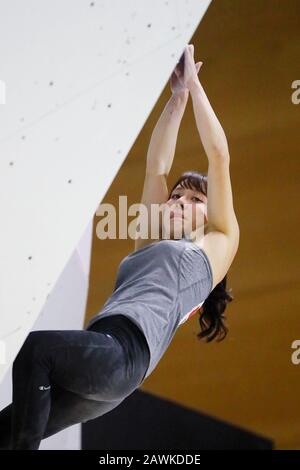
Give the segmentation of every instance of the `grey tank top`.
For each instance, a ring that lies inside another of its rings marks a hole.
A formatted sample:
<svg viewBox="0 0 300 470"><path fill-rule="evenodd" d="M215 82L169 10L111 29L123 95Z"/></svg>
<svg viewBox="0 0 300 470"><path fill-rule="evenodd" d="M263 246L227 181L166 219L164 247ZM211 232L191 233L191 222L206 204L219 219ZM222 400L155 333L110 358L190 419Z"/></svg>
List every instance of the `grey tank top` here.
<svg viewBox="0 0 300 470"><path fill-rule="evenodd" d="M151 374L168 347L176 332L177 328L190 318L204 302L212 290L213 281L211 264L205 252L188 238L159 240L145 246L131 253L122 260L118 268L114 290L99 313L93 317L87 325L87 329L99 319L114 315L123 315L127 317L139 327L145 336L150 352L150 361L144 380Z"/></svg>

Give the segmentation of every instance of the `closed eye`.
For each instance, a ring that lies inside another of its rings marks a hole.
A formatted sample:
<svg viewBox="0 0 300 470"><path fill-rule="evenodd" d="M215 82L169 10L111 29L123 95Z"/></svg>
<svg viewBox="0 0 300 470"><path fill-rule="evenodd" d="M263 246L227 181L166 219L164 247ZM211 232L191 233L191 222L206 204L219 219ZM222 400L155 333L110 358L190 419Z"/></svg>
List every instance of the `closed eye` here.
<svg viewBox="0 0 300 470"><path fill-rule="evenodd" d="M197 201L202 202L203 202L203 201L196 197L193 197L193 199L197 199Z"/></svg>
<svg viewBox="0 0 300 470"><path fill-rule="evenodd" d="M180 194L177 193L173 193L175 194L172 194L171 199L175 199L173 198L177 196L180 197ZM197 197L195 196L192 198L195 199L200 202L203 203L203 201Z"/></svg>

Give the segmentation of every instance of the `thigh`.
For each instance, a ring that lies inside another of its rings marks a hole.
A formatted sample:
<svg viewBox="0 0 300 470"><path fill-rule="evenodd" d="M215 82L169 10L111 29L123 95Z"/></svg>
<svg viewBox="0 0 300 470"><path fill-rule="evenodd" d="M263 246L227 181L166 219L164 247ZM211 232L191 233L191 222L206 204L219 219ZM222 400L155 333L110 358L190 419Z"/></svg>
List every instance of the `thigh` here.
<svg viewBox="0 0 300 470"><path fill-rule="evenodd" d="M83 423L96 418L105 414L117 407L125 398L109 402L108 401L104 402L94 400L86 399L74 393L64 389L57 384L53 384L51 391L51 409L46 429L43 438L44 439L71 426L79 423Z"/></svg>
<svg viewBox="0 0 300 470"><path fill-rule="evenodd" d="M131 364L123 346L114 336L99 332L83 330L51 330L47 331L36 331L31 333L31 341L35 359L49 368L49 381L57 384L66 390L87 399L110 402L121 399L133 392L138 384L136 379L130 375L129 369Z"/></svg>
<svg viewBox="0 0 300 470"><path fill-rule="evenodd" d="M104 402L86 399L62 388L56 384L52 384L51 391L51 407L48 422L42 439L44 439L65 429L73 425L86 422L103 415L117 407L124 399L108 402ZM0 450L9 450L11 445L12 421L12 403L0 411Z"/></svg>

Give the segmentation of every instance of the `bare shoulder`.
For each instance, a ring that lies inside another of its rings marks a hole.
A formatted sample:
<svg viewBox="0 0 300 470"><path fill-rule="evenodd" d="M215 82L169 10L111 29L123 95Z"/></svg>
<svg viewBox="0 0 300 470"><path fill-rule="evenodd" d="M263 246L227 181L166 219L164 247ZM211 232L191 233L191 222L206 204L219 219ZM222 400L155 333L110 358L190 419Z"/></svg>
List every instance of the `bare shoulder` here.
<svg viewBox="0 0 300 470"><path fill-rule="evenodd" d="M207 229L204 233L204 236L199 239L193 242L202 249L206 255L210 263L213 276L213 288L225 277L234 259L238 249L239 243L239 229L238 226L233 228L230 234L226 234L220 231Z"/></svg>

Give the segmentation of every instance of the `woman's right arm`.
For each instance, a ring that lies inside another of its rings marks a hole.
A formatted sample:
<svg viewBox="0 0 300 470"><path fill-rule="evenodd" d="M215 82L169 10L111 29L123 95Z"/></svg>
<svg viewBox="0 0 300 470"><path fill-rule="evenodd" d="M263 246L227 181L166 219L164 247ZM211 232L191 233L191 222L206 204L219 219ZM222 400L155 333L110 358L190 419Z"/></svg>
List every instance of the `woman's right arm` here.
<svg viewBox="0 0 300 470"><path fill-rule="evenodd" d="M135 238L135 250L136 250L156 240L151 237L151 229L154 234L159 232L159 220L156 221L156 227L151 227L151 204L162 204L166 202L168 197L167 177L171 169L175 153L178 133L180 125L188 99L189 93L189 89L182 92L172 94L163 111L154 129L151 137L147 154L146 171L142 195L141 202L147 209L147 220L143 220L143 212L141 212L139 218L142 224L146 225L148 229L148 238Z"/></svg>
<svg viewBox="0 0 300 470"><path fill-rule="evenodd" d="M175 153L177 138L180 125L187 103L189 94L189 90L185 90L179 93L172 94L163 111L154 129L151 137L147 154L146 172L158 175L168 175L172 166Z"/></svg>

